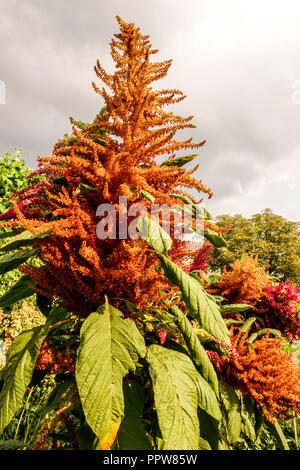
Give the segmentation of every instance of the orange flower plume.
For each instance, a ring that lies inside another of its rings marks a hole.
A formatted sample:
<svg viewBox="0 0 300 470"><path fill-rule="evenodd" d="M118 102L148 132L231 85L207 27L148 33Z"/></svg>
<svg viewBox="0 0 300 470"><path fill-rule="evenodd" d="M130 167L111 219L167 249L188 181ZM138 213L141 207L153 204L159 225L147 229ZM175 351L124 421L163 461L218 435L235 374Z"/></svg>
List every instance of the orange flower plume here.
<svg viewBox="0 0 300 470"><path fill-rule="evenodd" d="M58 141L51 156L39 158L39 170L52 175L51 184L45 187L41 215L35 218L28 218L15 203L14 208L16 219L5 224L25 228L36 234L51 231L51 235L38 241L35 246L40 249L39 256L43 266L37 267L29 264L20 269L37 282L39 291L51 299L63 299L64 306L74 313L85 316L97 305L102 302L105 294L112 298L126 298L133 301L137 306L147 306L150 298L152 303L159 303L171 287L156 268L160 262L144 240L120 239L100 240L96 235L96 227L100 217L95 214L99 204L111 203L116 210L117 220L122 208L119 204L119 196L127 196L128 208L134 203L141 202L149 209L151 202L147 197L140 201L141 190L146 191L155 199L156 204L184 204L179 196L188 196L190 187L211 197L213 192L190 175L198 168L190 170L174 165L160 165L156 160L158 156L168 155L168 160L174 159L176 152L202 146L205 142L193 143L191 139L180 141L175 139L176 131L195 127L191 122L192 116L184 118L165 111L164 107L178 102L186 97L180 91L167 89L158 91L149 86L167 74L171 61L153 62L149 58L158 51L152 49L148 36L143 36L133 23L128 24L117 17L121 30L111 42L111 54L116 66L115 74L108 74L98 61L94 71L106 87L99 88L93 83L94 90L103 97L106 105L91 125L73 121L73 135ZM63 181L62 186L58 185L58 180Z"/></svg>
<svg viewBox="0 0 300 470"><path fill-rule="evenodd" d="M257 257L247 256L239 260L235 260L230 266L232 270L228 271L225 266L221 277L221 281L216 283L213 287L207 289L212 293L226 297L230 303L251 303L255 304L264 294L265 289L270 283L267 277L267 273L263 267L258 266L257 261Z"/></svg>
<svg viewBox="0 0 300 470"><path fill-rule="evenodd" d="M240 390L243 394L251 397L260 405L267 419L274 422L274 418L285 419L292 419L292 411L300 414L300 364L293 363L291 352L286 352L282 347L282 340L277 338L272 338L267 335L251 344L247 343L247 334L239 332L238 334L232 335L232 345L237 351L238 355L231 355L230 359L226 356L213 355L211 359L215 366L220 376L224 378L232 387Z"/></svg>

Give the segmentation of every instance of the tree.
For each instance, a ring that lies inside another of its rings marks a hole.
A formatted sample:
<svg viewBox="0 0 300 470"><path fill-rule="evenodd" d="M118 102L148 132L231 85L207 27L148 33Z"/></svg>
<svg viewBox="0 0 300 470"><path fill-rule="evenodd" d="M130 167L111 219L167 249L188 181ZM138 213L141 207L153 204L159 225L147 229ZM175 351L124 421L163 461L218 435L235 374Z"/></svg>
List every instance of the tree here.
<svg viewBox="0 0 300 470"><path fill-rule="evenodd" d="M28 177L30 170L25 164L20 151L15 151L15 153L7 152L4 156L0 156L0 220L5 216L1 214L5 213L10 207L12 202L10 198L16 193L28 185ZM9 272L1 276L0 292L1 296L13 282L20 278L20 273L14 272ZM5 243L5 239L0 239L0 246ZM0 228L0 233L3 233L6 229Z"/></svg>
<svg viewBox="0 0 300 470"><path fill-rule="evenodd" d="M257 254L259 262L268 270L270 275L277 277L281 280L289 280L297 285L300 281L300 223L289 221L280 216L275 214L270 209L266 209L260 213L255 214L248 219L239 214L233 216L227 215L221 215L217 217L217 225L221 227L231 225L231 228L223 234L228 246L217 250L213 253L213 260L211 264L213 268L218 268L225 265L228 268L233 261L244 254L251 255Z"/></svg>
<svg viewBox="0 0 300 470"><path fill-rule="evenodd" d="M9 152L7 152L5 156L0 157L0 214L9 208L11 204L9 197L19 190L26 186L27 181L26 177L27 177L29 173L29 169L25 166L25 162L21 157L21 152L17 150L14 154Z"/></svg>

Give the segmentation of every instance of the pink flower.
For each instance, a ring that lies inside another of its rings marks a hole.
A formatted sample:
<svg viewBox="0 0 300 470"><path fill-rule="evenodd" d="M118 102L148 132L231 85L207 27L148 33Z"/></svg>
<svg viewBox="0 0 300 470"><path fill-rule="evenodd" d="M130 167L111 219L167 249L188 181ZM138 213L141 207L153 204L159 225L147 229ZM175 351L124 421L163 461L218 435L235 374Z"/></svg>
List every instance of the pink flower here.
<svg viewBox="0 0 300 470"><path fill-rule="evenodd" d="M167 338L167 333L165 329L161 329L158 334L158 335L160 339L160 343L162 346L165 342Z"/></svg>

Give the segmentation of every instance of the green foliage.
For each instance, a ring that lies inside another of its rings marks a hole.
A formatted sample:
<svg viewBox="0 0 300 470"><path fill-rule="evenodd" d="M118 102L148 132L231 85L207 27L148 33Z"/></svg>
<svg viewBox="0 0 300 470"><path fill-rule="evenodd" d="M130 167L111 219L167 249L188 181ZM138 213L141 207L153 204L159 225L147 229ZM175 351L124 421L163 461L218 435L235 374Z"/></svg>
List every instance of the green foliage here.
<svg viewBox="0 0 300 470"><path fill-rule="evenodd" d="M11 195L27 186L28 181L26 177L29 174L30 170L25 164L20 151L16 151L15 153L11 153L7 152L5 156L0 157L0 214L5 212L11 207L12 201L8 199ZM0 291L0 295L4 294L9 287L20 278L20 274L17 272L9 272L1 277ZM0 247L2 244L2 240L11 236L15 236L14 232L9 231L9 229L1 229L0 234Z"/></svg>
<svg viewBox="0 0 300 470"><path fill-rule="evenodd" d="M186 156L180 157L165 161L160 165L162 166L183 166L191 161L199 155L200 154L194 154Z"/></svg>
<svg viewBox="0 0 300 470"><path fill-rule="evenodd" d="M134 371L139 358L145 356L146 351L143 338L138 331L133 321L129 319L123 320L120 312L106 302L98 311L91 314L85 321L81 330L81 341L76 370L76 378L78 389L86 419L91 428L99 439L101 448L108 449L113 444L124 414L124 403L122 383L124 377L130 370Z"/></svg>
<svg viewBox="0 0 300 470"><path fill-rule="evenodd" d="M218 397L218 379L214 368L204 348L201 344L198 338L195 330L185 314L182 313L178 307L174 306L170 310L174 315L174 321L179 328L184 338L187 347L196 367L199 371L203 377L210 385Z"/></svg>
<svg viewBox="0 0 300 470"><path fill-rule="evenodd" d="M32 288L28 286L28 282L29 283L34 286L35 282L29 277L25 275L18 280L16 284L11 287L0 299L0 308L7 307L34 294L36 292Z"/></svg>
<svg viewBox="0 0 300 470"><path fill-rule="evenodd" d="M219 235L214 231L210 229L204 229L204 238L210 242L211 242L214 247L217 248L226 247L227 245L227 243L223 237Z"/></svg>
<svg viewBox="0 0 300 470"><path fill-rule="evenodd" d="M49 327L47 324L22 333L15 339L10 348L7 357L7 361L3 376L4 382L0 397L0 434L5 429L18 409L28 386L31 380L35 364L39 351L40 347L48 332Z"/></svg>
<svg viewBox="0 0 300 470"><path fill-rule="evenodd" d="M257 254L259 262L269 271L270 275L277 277L281 280L290 280L296 284L300 283L300 223L289 221L280 216L273 213L269 208L260 213L256 214L249 218L245 218L240 215L231 216L229 215L222 215L217 218L217 225L221 227L232 225L230 229L222 235L227 242L227 248L221 248L213 253L214 259L211 264L213 269L225 266L228 268L231 263L236 259L241 257L244 253L248 255L253 255Z"/></svg>
<svg viewBox="0 0 300 470"><path fill-rule="evenodd" d="M141 421L141 416L143 412L145 396L143 387L134 381L127 379L124 383L123 389L124 397L124 417L120 426L117 438L117 448L120 450L151 450L152 446Z"/></svg>
<svg viewBox="0 0 300 470"><path fill-rule="evenodd" d="M21 152L17 150L14 154L10 153L6 153L6 155L0 158L0 213L2 213L9 209L11 205L11 201L8 201L8 198L17 191L25 187L27 182L26 178L29 173L29 168L25 166L25 162L21 157Z"/></svg>
<svg viewBox="0 0 300 470"><path fill-rule="evenodd" d="M141 216L136 225L160 260L162 273L179 289L174 298L180 297L186 307L186 312L166 300L165 310L155 310L156 318L144 312L144 318L133 304L125 299L125 305L135 319L124 318L124 314L106 301L80 324L65 309L38 293L36 301L40 310L47 319L47 323L23 332L13 342L7 354L7 362L0 374L0 449L33 449L43 425L47 421L60 448L73 448L75 435L80 449L148 450L152 449L173 450L274 448L289 449L289 443L278 423L266 425L263 415L251 401L219 379L205 348L207 339L230 344L229 333L223 317L233 312L249 313L250 305L220 305L223 299L207 294L199 277L185 272L167 257L173 241L158 223ZM43 392L48 375L35 369L40 347L46 338L65 351L68 344L80 344L77 352L76 379L69 374L51 376L51 390ZM0 271L5 276L36 253L35 249L29 249L37 239L50 234L36 236L25 230L17 235L7 231L0 235L1 244ZM33 294L33 289L27 284L36 284L27 276L22 276L0 299L0 307L7 308ZM214 262L231 249L230 232L222 237L207 228L203 235L219 250ZM208 212L184 197L180 197L186 205L182 209L194 217L200 211L204 219L212 219ZM163 327L172 330L173 340L159 345L156 327ZM59 421L61 410L71 406L66 418L74 424L74 433L70 432L69 426ZM240 326L242 331L248 331L257 318L254 314ZM83 184L77 190L78 195L95 188ZM250 343L268 330L263 329L250 335ZM140 197L153 201L153 195L141 189ZM177 166L192 160L193 155L177 160ZM24 166L13 163L14 171L20 171ZM154 327L145 333L149 318ZM19 186L10 189L13 193ZM273 334L281 334L274 329Z"/></svg>
<svg viewBox="0 0 300 470"><path fill-rule="evenodd" d="M0 257L0 274L4 274L17 268L35 254L36 254L38 250L36 249L30 249L32 250L17 251L11 254L7 254Z"/></svg>
<svg viewBox="0 0 300 470"><path fill-rule="evenodd" d="M227 436L229 443L233 444L239 439L242 427L241 414L241 402L240 397L235 390L234 390L225 382L220 380L220 394L222 407L225 417L227 433Z"/></svg>
<svg viewBox="0 0 300 470"><path fill-rule="evenodd" d="M159 427L162 435L163 441L162 449L166 449L170 450L177 449L195 450L200 448L200 439L199 424L197 416L197 411L198 407L205 409L211 415L217 419L220 419L220 412L216 397L213 391L208 384L197 372L190 358L184 353L170 349L164 348L158 345L151 345L147 354L147 359L150 364L150 373L153 384L156 408L158 416Z"/></svg>
<svg viewBox="0 0 300 470"><path fill-rule="evenodd" d="M48 375L35 383L30 385L25 394L17 412L6 428L2 435L0 435L0 450L13 449L20 449L20 446L25 449L31 449L34 444L35 436L41 420L41 416L38 412L45 407L48 399L56 385L54 377Z"/></svg>
<svg viewBox="0 0 300 470"><path fill-rule="evenodd" d="M137 224L137 228L144 236L147 241L152 247L160 252L160 253L167 254L172 245L172 241L171 237L167 234L157 222L147 217L143 216L138 218Z"/></svg>
<svg viewBox="0 0 300 470"><path fill-rule="evenodd" d="M36 240L43 238L49 235L51 233L49 232L48 232L37 235L32 234L30 231L26 230L16 235L12 238L12 240L5 244L0 247L0 251L3 252L8 252L23 247L32 246Z"/></svg>
<svg viewBox="0 0 300 470"><path fill-rule="evenodd" d="M217 303L212 300L211 296L208 296L200 283L195 279L184 271L164 255L157 253L161 263L162 272L171 282L179 287L184 301L190 314L198 321L201 327L214 336L225 343L229 343L229 333L222 317Z"/></svg>

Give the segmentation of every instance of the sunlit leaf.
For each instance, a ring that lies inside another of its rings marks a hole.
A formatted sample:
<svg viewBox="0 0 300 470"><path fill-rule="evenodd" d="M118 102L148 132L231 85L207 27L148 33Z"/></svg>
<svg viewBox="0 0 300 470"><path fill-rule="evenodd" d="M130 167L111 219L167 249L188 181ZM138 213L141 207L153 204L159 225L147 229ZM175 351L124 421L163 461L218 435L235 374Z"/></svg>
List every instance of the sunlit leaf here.
<svg viewBox="0 0 300 470"><path fill-rule="evenodd" d="M131 319L122 319L122 313L107 303L96 312L91 313L82 326L80 335L81 340L76 368L76 380L83 409L87 422L99 439L101 449L109 449L114 442L124 414L123 379L130 370L134 371L139 358L145 356L145 346L143 338Z"/></svg>

